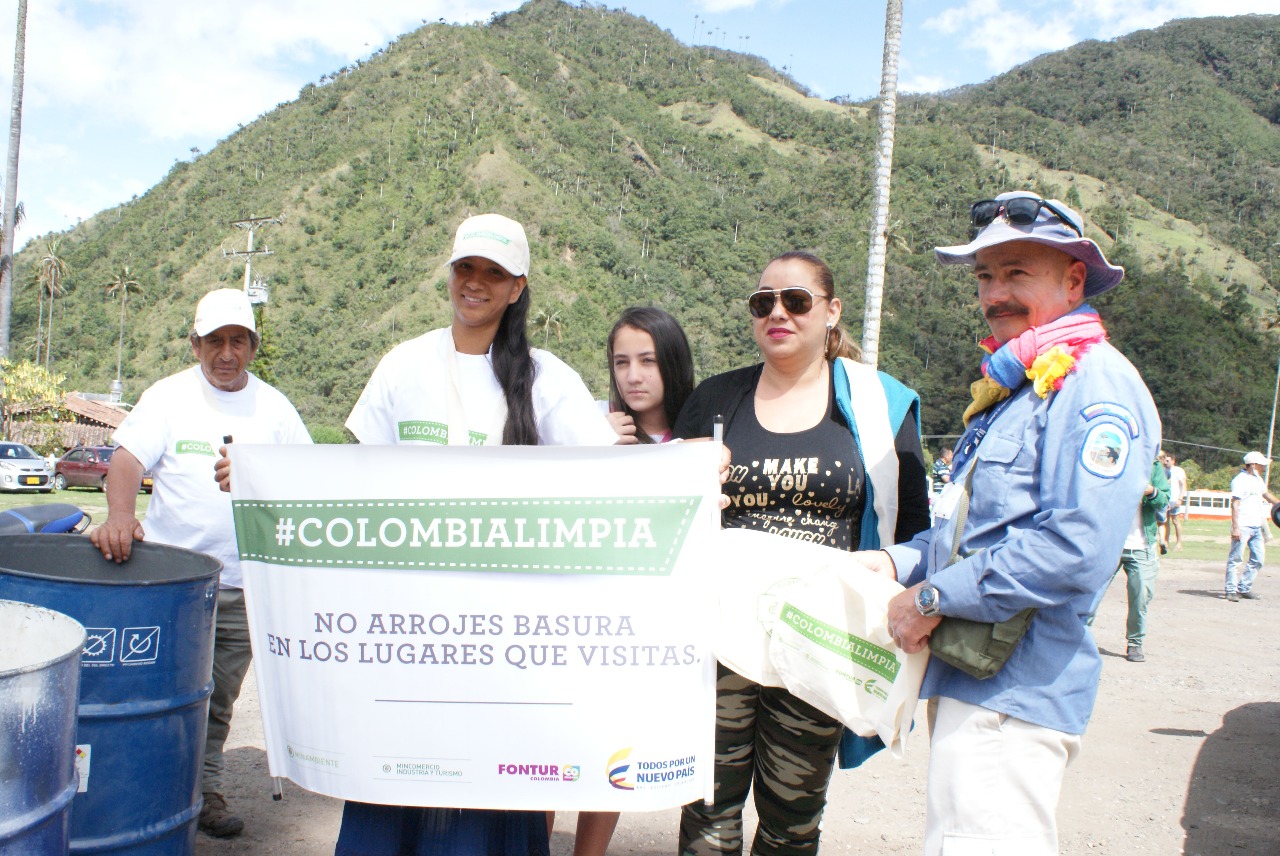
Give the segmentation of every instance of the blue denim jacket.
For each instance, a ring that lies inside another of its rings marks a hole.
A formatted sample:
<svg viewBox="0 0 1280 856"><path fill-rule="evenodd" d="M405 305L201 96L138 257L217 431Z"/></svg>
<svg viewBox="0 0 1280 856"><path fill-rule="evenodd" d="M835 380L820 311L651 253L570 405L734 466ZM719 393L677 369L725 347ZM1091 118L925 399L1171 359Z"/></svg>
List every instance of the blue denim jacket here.
<svg viewBox="0 0 1280 856"><path fill-rule="evenodd" d="M973 467L969 512L960 543L961 559L947 567L953 544L956 515L936 520L932 528L910 542L886 548L896 565L900 582L909 587L927 578L939 591L941 614L981 621L1001 621L1030 606L1039 609L1024 638L1000 673L981 682L934 658L929 664L920 697L951 697L1066 733L1083 734L1092 711L1102 663L1086 620L1096 595L1112 577L1158 450L1161 430L1157 410L1137 370L1113 347L1103 342L1089 349L1061 389L1042 400L1027 382L1017 389L990 424L985 437L952 478L952 484L963 485Z"/></svg>

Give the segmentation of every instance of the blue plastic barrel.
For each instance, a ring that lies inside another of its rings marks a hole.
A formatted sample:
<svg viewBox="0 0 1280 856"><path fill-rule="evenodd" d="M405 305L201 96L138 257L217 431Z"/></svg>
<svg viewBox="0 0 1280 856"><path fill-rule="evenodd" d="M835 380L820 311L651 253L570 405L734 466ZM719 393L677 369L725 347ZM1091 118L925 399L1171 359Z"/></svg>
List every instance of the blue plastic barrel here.
<svg viewBox="0 0 1280 856"><path fill-rule="evenodd" d="M70 853L144 856L179 856L193 853L201 800L200 785L212 667L214 619L220 561L185 549L143 542L134 544L131 560L120 565L104 560L86 537L67 535L0 535L0 597L37 604L66 614L83 624L87 634L81 665L76 751L80 782L70 816Z"/></svg>
<svg viewBox="0 0 1280 856"><path fill-rule="evenodd" d="M0 856L29 856L66 853L69 841L69 809L76 790L74 767L77 697L80 680L79 658L85 638L84 628L72 619L51 609L0 599L0 731Z"/></svg>

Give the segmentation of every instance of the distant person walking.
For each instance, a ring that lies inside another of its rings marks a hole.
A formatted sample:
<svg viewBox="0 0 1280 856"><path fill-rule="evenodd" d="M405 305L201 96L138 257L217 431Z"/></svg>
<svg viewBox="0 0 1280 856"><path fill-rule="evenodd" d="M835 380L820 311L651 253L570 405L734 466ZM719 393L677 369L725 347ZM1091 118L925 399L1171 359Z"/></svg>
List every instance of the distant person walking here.
<svg viewBox="0 0 1280 856"><path fill-rule="evenodd" d="M1189 486L1185 470L1177 465L1175 456L1169 453L1162 453L1162 460L1170 489L1169 502L1166 519L1163 525L1161 541L1162 553L1170 549L1182 550L1181 518L1186 514L1186 503Z"/></svg>
<svg viewBox="0 0 1280 856"><path fill-rule="evenodd" d="M1158 534L1157 512L1168 505L1169 486L1162 461L1157 458L1152 468L1150 481L1145 490L1122 550L1118 571L1123 570L1127 579L1127 594L1128 610L1126 628L1127 645L1126 658L1129 662L1145 662L1144 644L1148 606L1154 597L1155 583L1159 571ZM1106 593L1105 589L1099 595L1087 623L1092 625L1096 611Z"/></svg>
<svg viewBox="0 0 1280 856"><path fill-rule="evenodd" d="M1267 489L1262 477L1268 459L1256 450L1244 455L1242 471L1234 477L1231 483L1231 544L1226 566L1225 583L1225 598L1234 603L1242 599L1257 599L1258 595L1253 592L1253 585L1265 559L1265 529L1269 512L1268 502L1273 504L1278 501ZM1243 549L1247 543L1249 558L1243 573L1238 575Z"/></svg>
<svg viewBox="0 0 1280 856"><path fill-rule="evenodd" d="M943 447L940 451L939 456L934 461L931 469L932 487L935 492L939 492L951 479L951 471L954 453L952 447Z"/></svg>

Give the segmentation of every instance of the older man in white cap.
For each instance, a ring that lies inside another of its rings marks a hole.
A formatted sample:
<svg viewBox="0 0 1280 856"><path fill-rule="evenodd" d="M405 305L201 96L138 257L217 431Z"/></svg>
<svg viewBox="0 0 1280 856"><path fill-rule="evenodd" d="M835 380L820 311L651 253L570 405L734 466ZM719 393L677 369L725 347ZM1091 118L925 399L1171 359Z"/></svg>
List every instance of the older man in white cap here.
<svg viewBox="0 0 1280 856"><path fill-rule="evenodd" d="M147 539L209 554L223 562L217 606L213 674L202 782L204 802L198 823L199 829L216 837L231 837L243 831L243 821L229 809L222 794L223 750L235 702L252 657L230 498L215 481L215 461L226 436L247 444L311 443L309 434L297 412L285 396L247 371L260 345L252 308L245 293L237 289L220 289L208 293L198 302L190 344L199 364L152 385L112 437L119 448L112 457L107 482L108 518L90 537L108 560L128 561L133 541ZM143 472L149 468L154 474L154 490L144 526L137 518L136 500Z"/></svg>
<svg viewBox="0 0 1280 856"><path fill-rule="evenodd" d="M1269 492L1263 478L1268 459L1256 450L1244 455L1242 470L1231 481L1231 543L1226 567L1225 584L1225 596L1228 601L1237 602L1241 599L1251 600L1259 598L1253 590L1254 582L1263 565L1265 554L1265 529L1270 511L1268 503L1275 504L1278 499ZM1239 573L1243 550L1247 543L1249 558L1243 573Z"/></svg>
<svg viewBox="0 0 1280 856"><path fill-rule="evenodd" d="M910 542L858 556L871 567L894 576L908 588L890 603L889 628L896 641L910 653L928 646L934 651L920 695L933 699L925 853L1015 853L1026 856L1057 853L1056 808L1066 766L1078 751L1096 696L1102 660L1085 621L1114 572L1159 447L1160 423L1151 398L1136 369L1110 344L1098 315L1085 301L1120 284L1124 270L1108 263L1098 245L1084 236L1080 215L1061 203L1023 191L975 203L970 211L977 236L967 245L936 249L941 263L969 265L977 277L977 299L993 335L981 343L987 353L965 417L966 430L955 449L950 484L934 502L934 526Z"/></svg>

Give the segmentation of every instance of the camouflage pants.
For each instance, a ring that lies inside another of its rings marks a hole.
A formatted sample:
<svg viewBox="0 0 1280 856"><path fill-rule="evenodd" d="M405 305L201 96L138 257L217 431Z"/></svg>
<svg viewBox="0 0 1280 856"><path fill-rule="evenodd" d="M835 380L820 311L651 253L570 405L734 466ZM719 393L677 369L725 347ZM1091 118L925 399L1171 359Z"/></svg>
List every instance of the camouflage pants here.
<svg viewBox="0 0 1280 856"><path fill-rule="evenodd" d="M700 801L683 806L678 847L681 856L708 856L743 853L742 809L753 784L759 822L750 853L786 856L817 854L822 812L842 729L839 723L784 690L758 685L718 664L714 804L708 805Z"/></svg>

